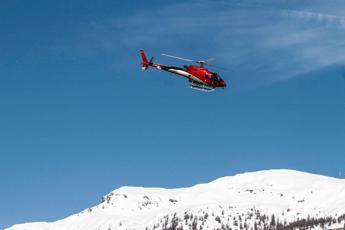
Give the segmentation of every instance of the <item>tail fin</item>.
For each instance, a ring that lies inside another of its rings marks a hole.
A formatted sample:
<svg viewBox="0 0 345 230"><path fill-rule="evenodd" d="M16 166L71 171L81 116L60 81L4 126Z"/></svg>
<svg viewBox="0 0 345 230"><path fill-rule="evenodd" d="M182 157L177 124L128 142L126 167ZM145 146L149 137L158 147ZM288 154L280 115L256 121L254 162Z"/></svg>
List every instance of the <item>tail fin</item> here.
<svg viewBox="0 0 345 230"><path fill-rule="evenodd" d="M152 64L153 56L150 61L148 60L144 51L145 50L140 50L140 52L142 59L142 69L145 70Z"/></svg>

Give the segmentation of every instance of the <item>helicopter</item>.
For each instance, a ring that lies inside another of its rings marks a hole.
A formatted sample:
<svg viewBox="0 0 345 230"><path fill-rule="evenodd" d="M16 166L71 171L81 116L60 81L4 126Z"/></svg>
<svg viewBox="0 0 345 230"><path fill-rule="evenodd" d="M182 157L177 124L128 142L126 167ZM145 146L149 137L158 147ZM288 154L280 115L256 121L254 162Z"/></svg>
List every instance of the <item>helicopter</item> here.
<svg viewBox="0 0 345 230"><path fill-rule="evenodd" d="M222 68L220 67L209 64L212 59L205 61L193 61L195 60L180 57L162 53L161 55L185 61L198 63L200 65L184 65L183 68L162 64L153 63L153 56L149 61L147 58L144 50L140 50L142 61L142 70L146 70L150 67L161 70L165 71L185 77L189 80L190 88L206 92L210 92L215 90L217 88L225 88L227 84L219 75L218 73L209 71L207 68L205 68L206 65L217 68Z"/></svg>

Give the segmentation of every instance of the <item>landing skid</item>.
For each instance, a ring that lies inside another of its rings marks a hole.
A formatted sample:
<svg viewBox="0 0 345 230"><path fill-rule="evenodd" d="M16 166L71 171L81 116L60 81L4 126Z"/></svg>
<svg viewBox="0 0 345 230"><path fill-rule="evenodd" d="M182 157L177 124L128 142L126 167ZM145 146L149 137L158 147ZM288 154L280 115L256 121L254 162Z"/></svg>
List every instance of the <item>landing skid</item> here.
<svg viewBox="0 0 345 230"><path fill-rule="evenodd" d="M211 92L215 90L215 88L213 87L208 86L191 82L190 84L190 88L201 91L206 92Z"/></svg>

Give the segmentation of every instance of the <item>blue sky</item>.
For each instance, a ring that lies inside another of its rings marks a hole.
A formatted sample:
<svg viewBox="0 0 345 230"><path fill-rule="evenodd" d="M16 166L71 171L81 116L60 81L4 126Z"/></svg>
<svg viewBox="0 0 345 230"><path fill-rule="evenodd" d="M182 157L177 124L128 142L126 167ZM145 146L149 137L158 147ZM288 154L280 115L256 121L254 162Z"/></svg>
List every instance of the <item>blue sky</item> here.
<svg viewBox="0 0 345 230"><path fill-rule="evenodd" d="M239 172L276 168L288 168L335 176L341 171L345 172L345 79L343 78L345 57L345 33L344 2L339 0L273 1L129 1L125 3L118 1L31 1L5 0L0 2L0 197L0 228L23 222L57 220L98 203L101 196L118 187L126 185L172 187L188 186ZM210 94L190 90L185 79L159 71L141 72L138 50L144 47L148 55L154 55L157 62L180 66L186 63L160 56L160 52L196 59L215 58L215 64L227 67L228 71L219 70L221 75L228 82L229 88Z"/></svg>

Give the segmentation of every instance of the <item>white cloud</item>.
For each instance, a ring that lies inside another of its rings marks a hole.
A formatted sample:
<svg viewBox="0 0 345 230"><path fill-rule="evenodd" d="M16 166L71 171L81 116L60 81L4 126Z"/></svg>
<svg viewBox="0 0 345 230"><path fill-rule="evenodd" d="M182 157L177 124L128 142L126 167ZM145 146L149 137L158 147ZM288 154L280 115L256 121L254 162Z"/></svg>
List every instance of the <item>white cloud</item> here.
<svg viewBox="0 0 345 230"><path fill-rule="evenodd" d="M312 21L321 23L325 26L332 26L336 27L340 29L345 29L345 18L340 16L327 14L320 13L316 12L305 11L285 10L287 11L283 11L283 15L285 15L299 18L314 22Z"/></svg>
<svg viewBox="0 0 345 230"><path fill-rule="evenodd" d="M129 49L134 51L140 48L146 48L149 53L155 53L166 52L195 59L214 57L218 65L227 66L233 70L225 74L245 85L259 85L284 80L334 65L345 63L345 43L344 39L345 31L345 21L342 16L328 13L337 11L333 8L345 9L345 2L329 6L323 1L316 1L312 4L304 6L299 2L290 6L286 3L280 5L275 2L250 1L249 0L238 3L226 1L194 1L186 3L171 5L165 8L144 12L124 18L98 22L93 25L95 37L105 50ZM116 44L116 48L108 44ZM328 12L322 12L326 8Z"/></svg>

